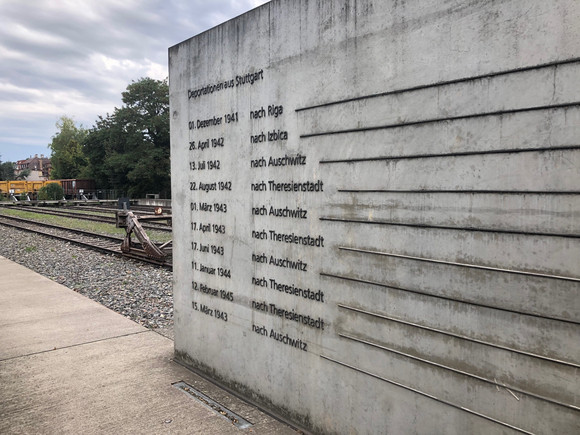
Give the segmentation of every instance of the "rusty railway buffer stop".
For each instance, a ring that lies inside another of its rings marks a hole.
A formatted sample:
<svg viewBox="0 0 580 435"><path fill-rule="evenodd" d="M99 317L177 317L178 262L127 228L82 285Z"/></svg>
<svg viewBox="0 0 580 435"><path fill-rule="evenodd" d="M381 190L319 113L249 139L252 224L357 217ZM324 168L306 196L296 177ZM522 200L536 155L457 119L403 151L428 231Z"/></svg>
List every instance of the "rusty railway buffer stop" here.
<svg viewBox="0 0 580 435"><path fill-rule="evenodd" d="M505 0L500 2L333 0L302 1L274 0L169 49L175 340L175 359L265 408L314 433L401 434L570 434L580 433L580 141L580 1Z"/></svg>
<svg viewBox="0 0 580 435"><path fill-rule="evenodd" d="M161 221L171 225L172 215L164 215L162 207L156 207L153 215L138 215L128 210L125 204L123 209L116 212L116 227L126 229L126 235L121 245L121 251L126 254L146 257L154 260L163 261L169 259L172 253L172 240L161 244L157 244L150 240L150 239L140 222L150 222ZM132 241L132 234L139 240L139 244Z"/></svg>

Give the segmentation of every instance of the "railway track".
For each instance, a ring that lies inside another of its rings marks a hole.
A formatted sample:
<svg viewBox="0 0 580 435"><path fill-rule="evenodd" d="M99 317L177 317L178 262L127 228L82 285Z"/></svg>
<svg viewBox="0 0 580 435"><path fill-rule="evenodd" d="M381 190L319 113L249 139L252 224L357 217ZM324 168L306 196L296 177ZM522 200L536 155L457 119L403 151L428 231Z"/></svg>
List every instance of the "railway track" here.
<svg viewBox="0 0 580 435"><path fill-rule="evenodd" d="M74 206L74 210L85 211L97 212L111 214L115 214L119 210L117 207L107 206L100 206L79 204ZM156 207L150 206L131 206L128 210L141 215L154 215ZM162 207L164 213L171 215L171 208L166 207Z"/></svg>
<svg viewBox="0 0 580 435"><path fill-rule="evenodd" d="M40 209L37 207L28 207L14 206L13 209L21 211L31 212L39 214L51 215L76 219L105 223L116 225L116 217L100 216L79 213L71 211L53 210ZM172 230L171 226L160 224L152 224L146 223L141 225L145 228L158 231L171 232ZM106 212L108 210L102 210Z"/></svg>
<svg viewBox="0 0 580 435"><path fill-rule="evenodd" d="M139 214L154 214L155 208L161 207L164 211L164 213L171 214L171 207L165 206L138 205L137 205L131 205L129 211L135 212ZM105 212L110 212L115 213L118 209L117 204L111 205L104 204L100 205L89 205L80 203L74 207L84 210L89 210Z"/></svg>
<svg viewBox="0 0 580 435"><path fill-rule="evenodd" d="M66 228L50 224L37 222L26 219L3 215L0 215L0 225L7 226L34 233L75 244L89 249L108 254L130 258L140 261L172 269L172 263L170 258L168 261L161 261L147 258L143 251L143 255L123 253L121 249L122 238L93 233L91 232ZM135 252L140 252L136 249Z"/></svg>

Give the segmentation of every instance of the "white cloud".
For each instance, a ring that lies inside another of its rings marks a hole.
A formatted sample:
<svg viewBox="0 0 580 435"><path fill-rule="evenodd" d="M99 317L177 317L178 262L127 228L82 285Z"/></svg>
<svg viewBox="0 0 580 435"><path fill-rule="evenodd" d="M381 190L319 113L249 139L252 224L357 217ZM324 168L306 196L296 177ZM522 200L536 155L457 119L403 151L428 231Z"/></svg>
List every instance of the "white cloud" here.
<svg viewBox="0 0 580 435"><path fill-rule="evenodd" d="M85 119L90 120L94 113L105 113L104 111L110 110L109 103L100 103L91 101L86 99L81 92L75 90L69 91L61 91L57 90L49 91L40 91L33 89L21 89L16 89L20 95L26 96L26 98L16 98L4 100L0 106L0 118L4 120L15 119L21 120L48 117L53 118L58 117L64 114L73 115L80 119ZM0 92L2 92L2 88L0 85Z"/></svg>
<svg viewBox="0 0 580 435"><path fill-rule="evenodd" d="M163 80L168 78L168 69L166 64L161 64L153 62L149 60L146 60L147 68L145 76L153 78L157 80Z"/></svg>
<svg viewBox="0 0 580 435"><path fill-rule="evenodd" d="M4 28L3 33L7 36L25 42L36 44L43 46L49 46L68 45L69 41L65 38L53 33L40 31L26 26L20 23L12 23L8 22L3 25Z"/></svg>
<svg viewBox="0 0 580 435"><path fill-rule="evenodd" d="M3 160L16 160L27 156L31 153L47 153L46 147L55 131L55 123L63 114L72 117L86 127L91 127L100 115L104 116L121 105L121 94L132 81L146 76L161 80L167 77L167 51L169 47L264 3L260 0L56 0L34 1L0 0L0 14L2 21L0 28L0 154ZM36 142L37 150L30 151Z"/></svg>

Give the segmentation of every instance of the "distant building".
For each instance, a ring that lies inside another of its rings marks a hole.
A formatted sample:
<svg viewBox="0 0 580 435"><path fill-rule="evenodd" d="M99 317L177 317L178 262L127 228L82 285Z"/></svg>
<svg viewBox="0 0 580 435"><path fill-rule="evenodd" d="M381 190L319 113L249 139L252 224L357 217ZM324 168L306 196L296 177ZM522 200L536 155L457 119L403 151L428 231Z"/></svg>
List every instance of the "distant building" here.
<svg viewBox="0 0 580 435"><path fill-rule="evenodd" d="M30 175L25 178L30 181L44 180L48 180L50 176L51 167L51 163L50 158L46 157L42 154L39 157L37 153L34 156L24 160L19 160L16 162L15 175L19 176L21 172L27 169L30 170Z"/></svg>

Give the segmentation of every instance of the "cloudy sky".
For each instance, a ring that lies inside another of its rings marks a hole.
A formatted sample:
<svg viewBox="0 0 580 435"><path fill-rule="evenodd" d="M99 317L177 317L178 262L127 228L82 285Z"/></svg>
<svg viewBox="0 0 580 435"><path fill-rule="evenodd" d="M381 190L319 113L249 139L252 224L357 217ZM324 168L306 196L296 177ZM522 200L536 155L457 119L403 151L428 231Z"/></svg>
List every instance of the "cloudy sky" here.
<svg viewBox="0 0 580 435"><path fill-rule="evenodd" d="M262 4L267 0L0 0L0 15L2 23L0 27L0 161L14 161L36 154L51 154L47 146L56 132L55 124L62 115L71 117L85 128L92 127L99 115L105 115L121 105L121 93L131 81L146 77L161 79L167 78L167 53L169 47Z"/></svg>

